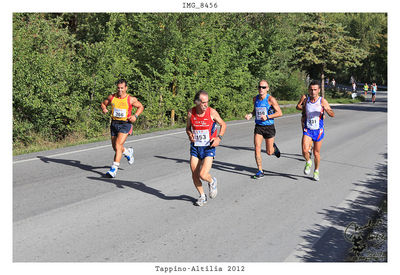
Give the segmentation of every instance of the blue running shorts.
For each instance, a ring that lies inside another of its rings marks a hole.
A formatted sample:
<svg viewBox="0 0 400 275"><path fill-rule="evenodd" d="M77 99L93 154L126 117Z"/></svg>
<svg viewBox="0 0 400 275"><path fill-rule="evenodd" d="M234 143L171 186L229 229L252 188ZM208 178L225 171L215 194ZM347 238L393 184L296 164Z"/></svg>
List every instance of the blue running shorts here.
<svg viewBox="0 0 400 275"><path fill-rule="evenodd" d="M315 130L312 130L305 128L303 130L303 135L309 136L315 142L321 141L324 137L324 128L319 129Z"/></svg>
<svg viewBox="0 0 400 275"><path fill-rule="evenodd" d="M216 147L204 146L194 146L194 143L191 143L190 150L190 155L202 160L206 157L211 157L215 158Z"/></svg>

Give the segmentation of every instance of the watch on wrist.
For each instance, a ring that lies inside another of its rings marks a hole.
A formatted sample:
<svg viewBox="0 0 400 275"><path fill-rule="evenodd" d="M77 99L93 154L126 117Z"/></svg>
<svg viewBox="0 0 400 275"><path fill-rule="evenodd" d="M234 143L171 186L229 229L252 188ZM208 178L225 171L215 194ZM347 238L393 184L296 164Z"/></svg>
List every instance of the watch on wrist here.
<svg viewBox="0 0 400 275"><path fill-rule="evenodd" d="M220 138L221 142L222 140L222 136L220 135L217 136Z"/></svg>
<svg viewBox="0 0 400 275"><path fill-rule="evenodd" d="M137 120L138 116L137 114L136 114L133 115L136 117Z"/></svg>

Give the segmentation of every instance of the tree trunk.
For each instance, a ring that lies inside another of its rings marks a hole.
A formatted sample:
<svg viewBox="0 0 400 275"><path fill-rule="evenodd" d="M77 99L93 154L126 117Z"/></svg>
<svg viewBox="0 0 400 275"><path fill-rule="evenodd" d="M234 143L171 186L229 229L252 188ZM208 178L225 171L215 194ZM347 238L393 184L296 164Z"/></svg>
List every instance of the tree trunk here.
<svg viewBox="0 0 400 275"><path fill-rule="evenodd" d="M175 122L175 111L173 108L171 111L170 123L171 121L171 126L174 126ZM172 84L172 94L174 98L176 95L176 80L175 78Z"/></svg>
<svg viewBox="0 0 400 275"><path fill-rule="evenodd" d="M175 111L173 108L171 111L171 126L174 126L175 122Z"/></svg>
<svg viewBox="0 0 400 275"><path fill-rule="evenodd" d="M324 73L322 70L321 77L321 93L322 97L325 97L325 91L324 86L325 78Z"/></svg>

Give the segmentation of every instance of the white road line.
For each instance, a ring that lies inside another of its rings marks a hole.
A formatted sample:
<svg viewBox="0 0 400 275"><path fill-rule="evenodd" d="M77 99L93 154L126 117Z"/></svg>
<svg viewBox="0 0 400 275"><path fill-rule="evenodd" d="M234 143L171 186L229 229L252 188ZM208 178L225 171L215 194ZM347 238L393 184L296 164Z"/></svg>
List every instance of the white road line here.
<svg viewBox="0 0 400 275"><path fill-rule="evenodd" d="M50 158L55 157L62 156L75 153L79 153L108 147L111 145L109 144L105 145L91 148L84 149L67 152L45 156ZM158 138L186 133L186 131L181 131L173 133L172 133L154 136L150 137L142 138L135 140L129 140L125 142L125 144L137 142L147 140ZM23 160L14 161L13 164L17 164L36 160L41 160L37 157L34 157L36 158L32 158ZM249 123L251 123L251 121L244 121L246 122L241 122L233 124L228 125L230 126L234 126ZM300 114L295 114L297 115L292 115L284 116L280 118L279 119L292 117L297 116Z"/></svg>

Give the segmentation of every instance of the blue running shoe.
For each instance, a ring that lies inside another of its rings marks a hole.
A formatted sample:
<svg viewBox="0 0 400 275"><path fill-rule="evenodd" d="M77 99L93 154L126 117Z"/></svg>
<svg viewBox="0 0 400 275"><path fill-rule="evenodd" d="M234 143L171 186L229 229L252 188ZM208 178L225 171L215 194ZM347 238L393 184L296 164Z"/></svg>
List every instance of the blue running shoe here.
<svg viewBox="0 0 400 275"><path fill-rule="evenodd" d="M253 179L259 179L263 177L264 177L264 175L263 171L258 171L253 177Z"/></svg>
<svg viewBox="0 0 400 275"><path fill-rule="evenodd" d="M110 170L106 173L108 176L113 178L115 177L118 170L118 167L113 165L114 166L111 166Z"/></svg>

